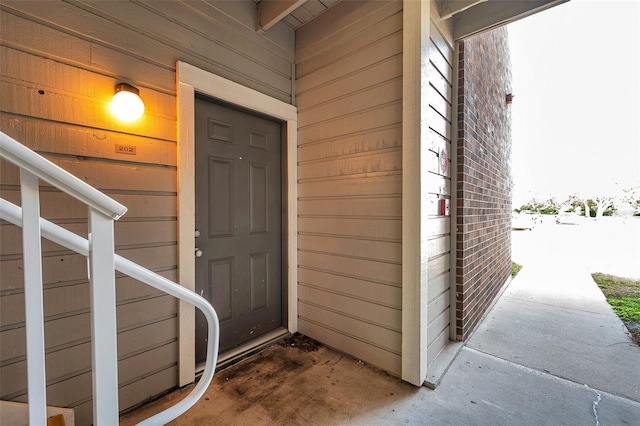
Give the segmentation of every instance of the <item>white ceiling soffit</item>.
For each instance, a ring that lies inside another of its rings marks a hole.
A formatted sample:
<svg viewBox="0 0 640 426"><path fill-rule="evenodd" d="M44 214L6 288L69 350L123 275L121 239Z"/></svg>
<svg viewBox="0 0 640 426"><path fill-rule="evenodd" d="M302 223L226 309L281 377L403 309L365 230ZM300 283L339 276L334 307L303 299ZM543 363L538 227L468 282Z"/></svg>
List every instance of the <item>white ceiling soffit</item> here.
<svg viewBox="0 0 640 426"><path fill-rule="evenodd" d="M274 25L281 21L290 27L295 30L317 17L339 1L340 0L254 0L257 4L257 11L258 31L266 31Z"/></svg>
<svg viewBox="0 0 640 426"><path fill-rule="evenodd" d="M464 0L439 0L438 6L443 18L453 16L453 27L454 39L459 40L504 25L563 3L570 0L482 0L478 1Z"/></svg>

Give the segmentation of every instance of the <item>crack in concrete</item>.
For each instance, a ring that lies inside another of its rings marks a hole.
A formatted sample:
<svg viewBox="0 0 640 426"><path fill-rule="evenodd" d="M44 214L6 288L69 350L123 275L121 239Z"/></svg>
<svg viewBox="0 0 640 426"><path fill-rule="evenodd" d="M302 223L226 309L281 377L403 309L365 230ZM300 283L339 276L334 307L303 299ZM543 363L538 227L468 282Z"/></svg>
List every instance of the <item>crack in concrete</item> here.
<svg viewBox="0 0 640 426"><path fill-rule="evenodd" d="M590 390L594 392L597 396L597 400L593 401L592 408L593 412L596 422L596 426L600 426L599 418L598 415L597 411L597 407L601 400L601 395L597 390L590 387L586 384L584 384L585 387Z"/></svg>

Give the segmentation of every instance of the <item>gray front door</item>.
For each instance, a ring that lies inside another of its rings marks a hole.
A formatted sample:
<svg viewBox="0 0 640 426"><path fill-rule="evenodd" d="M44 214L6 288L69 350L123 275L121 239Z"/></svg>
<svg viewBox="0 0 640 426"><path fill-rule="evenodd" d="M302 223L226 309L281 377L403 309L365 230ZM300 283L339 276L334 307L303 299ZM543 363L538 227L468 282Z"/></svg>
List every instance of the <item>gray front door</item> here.
<svg viewBox="0 0 640 426"><path fill-rule="evenodd" d="M196 246L203 254L196 259L196 291L212 303L220 319L220 352L226 351L282 326L282 272L281 129L280 123L225 106L197 97L195 107L195 174L196 202ZM196 361L203 361L206 354L206 322L199 311L196 320Z"/></svg>

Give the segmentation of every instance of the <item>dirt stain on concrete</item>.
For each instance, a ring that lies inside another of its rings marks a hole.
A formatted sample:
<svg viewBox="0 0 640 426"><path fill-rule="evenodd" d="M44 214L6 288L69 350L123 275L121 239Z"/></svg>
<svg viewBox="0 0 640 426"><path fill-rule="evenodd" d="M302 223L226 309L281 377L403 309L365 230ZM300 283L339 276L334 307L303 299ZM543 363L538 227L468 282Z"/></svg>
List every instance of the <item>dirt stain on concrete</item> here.
<svg viewBox="0 0 640 426"><path fill-rule="evenodd" d="M217 373L203 398L190 410L171 424L176 425L306 425L349 424L357 419L359 415L388 407L392 411L391 404L416 393L418 389L383 371L375 369L352 357L332 350L305 336L295 335L253 356ZM148 414L134 413L121 419L121 425L132 424L172 404L186 395L191 389L187 388L173 393L144 407Z"/></svg>

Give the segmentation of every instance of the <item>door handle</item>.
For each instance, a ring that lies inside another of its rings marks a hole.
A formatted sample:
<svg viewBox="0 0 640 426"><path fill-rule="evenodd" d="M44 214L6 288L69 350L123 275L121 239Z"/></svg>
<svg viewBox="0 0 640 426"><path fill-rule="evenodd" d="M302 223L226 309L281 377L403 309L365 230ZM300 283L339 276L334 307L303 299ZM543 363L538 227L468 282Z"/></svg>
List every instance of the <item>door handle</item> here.
<svg viewBox="0 0 640 426"><path fill-rule="evenodd" d="M200 249L196 248L195 249L195 257L199 258L200 257L201 257L203 253Z"/></svg>

